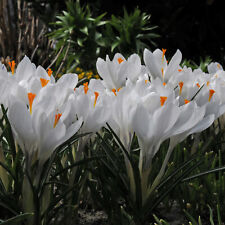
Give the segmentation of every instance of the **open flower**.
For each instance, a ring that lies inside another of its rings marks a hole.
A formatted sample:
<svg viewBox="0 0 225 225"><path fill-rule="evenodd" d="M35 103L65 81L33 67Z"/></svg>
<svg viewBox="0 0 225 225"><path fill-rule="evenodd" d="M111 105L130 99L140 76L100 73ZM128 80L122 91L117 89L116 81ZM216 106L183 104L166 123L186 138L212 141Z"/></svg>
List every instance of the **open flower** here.
<svg viewBox="0 0 225 225"><path fill-rule="evenodd" d="M147 49L145 49L144 52L144 61L146 66L150 73L153 78L154 79L158 77L162 80L163 83L168 83L171 78L177 74L180 67L179 66L180 63L182 58L181 52L178 50L177 51L172 58L168 64L165 56L166 50L167 49L162 49L162 51L158 49L156 49L153 53Z"/></svg>
<svg viewBox="0 0 225 225"><path fill-rule="evenodd" d="M50 107L51 111L47 114L45 111L46 109L39 104L39 106L32 110L32 114L27 110L27 106L24 102L17 100L13 100L9 108L8 113L8 117L14 133L16 140L26 156L31 160L39 160L41 164L45 162L49 157L52 153L59 145L63 143L73 135L77 132L81 125L82 121L81 119L67 126L64 123L60 118L62 115L61 113L54 110L54 106ZM49 97L45 100L51 105L51 102L49 102ZM42 102L42 105L45 106L47 102Z"/></svg>
<svg viewBox="0 0 225 225"><path fill-rule="evenodd" d="M138 55L136 54L131 55L127 61L120 53L116 53L112 61L111 62L108 56L107 55L106 60L107 61L102 60L104 59L98 58L96 65L99 75L102 77L104 86L110 90L114 89L116 90L124 86L127 78L128 78L133 82L135 82L141 74L145 70L141 64L141 61Z"/></svg>

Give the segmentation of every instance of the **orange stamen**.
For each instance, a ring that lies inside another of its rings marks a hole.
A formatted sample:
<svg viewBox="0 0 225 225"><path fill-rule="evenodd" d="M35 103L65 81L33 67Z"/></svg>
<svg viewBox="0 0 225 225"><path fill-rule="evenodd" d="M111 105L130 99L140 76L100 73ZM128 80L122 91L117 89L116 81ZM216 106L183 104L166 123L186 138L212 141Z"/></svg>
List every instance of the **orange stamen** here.
<svg viewBox="0 0 225 225"><path fill-rule="evenodd" d="M164 60L165 52L166 54L166 49L163 49L162 47L162 53L163 51L162 58L162 62Z"/></svg>
<svg viewBox="0 0 225 225"><path fill-rule="evenodd" d="M164 87L166 84L164 81L163 83Z"/></svg>
<svg viewBox="0 0 225 225"><path fill-rule="evenodd" d="M186 99L184 99L185 104L188 104L190 101Z"/></svg>
<svg viewBox="0 0 225 225"><path fill-rule="evenodd" d="M210 101L212 97L215 92L213 89L210 89L209 92L209 97L208 101L210 102Z"/></svg>
<svg viewBox="0 0 225 225"><path fill-rule="evenodd" d="M160 101L162 107L167 99L167 97L165 96L160 96Z"/></svg>
<svg viewBox="0 0 225 225"><path fill-rule="evenodd" d="M181 70L183 69L178 69L179 72L183 71Z"/></svg>
<svg viewBox="0 0 225 225"><path fill-rule="evenodd" d="M49 68L47 72L50 78L51 74L52 76L53 71Z"/></svg>
<svg viewBox="0 0 225 225"><path fill-rule="evenodd" d="M145 80L145 84L147 84L148 80Z"/></svg>
<svg viewBox="0 0 225 225"><path fill-rule="evenodd" d="M36 94L32 93L28 93L28 97L29 103L30 114L32 114L32 107L33 101L36 96Z"/></svg>
<svg viewBox="0 0 225 225"><path fill-rule="evenodd" d="M12 73L13 74L14 74L15 66L16 64L14 60L12 62L8 62L9 65L11 69Z"/></svg>
<svg viewBox="0 0 225 225"><path fill-rule="evenodd" d="M94 106L95 107L99 94L98 92L94 92L95 95Z"/></svg>
<svg viewBox="0 0 225 225"><path fill-rule="evenodd" d="M119 64L123 62L124 60L121 58L119 58L117 59Z"/></svg>
<svg viewBox="0 0 225 225"><path fill-rule="evenodd" d="M44 87L48 84L49 80L42 78L40 78L41 83L42 87Z"/></svg>
<svg viewBox="0 0 225 225"><path fill-rule="evenodd" d="M89 89L88 86L88 82L87 82L83 84L84 88L84 91L86 95Z"/></svg>
<svg viewBox="0 0 225 225"><path fill-rule="evenodd" d="M164 76L164 70L165 69L161 68L162 76Z"/></svg>
<svg viewBox="0 0 225 225"><path fill-rule="evenodd" d="M116 96L117 96L116 91L116 89L112 89L112 91L115 95Z"/></svg>
<svg viewBox="0 0 225 225"><path fill-rule="evenodd" d="M208 80L207 82L207 86L209 86L210 82Z"/></svg>
<svg viewBox="0 0 225 225"><path fill-rule="evenodd" d="M179 90L179 95L181 95L184 82L183 84L183 82L179 82L180 92Z"/></svg>
<svg viewBox="0 0 225 225"><path fill-rule="evenodd" d="M217 67L220 69L221 68L220 64L217 64Z"/></svg>
<svg viewBox="0 0 225 225"><path fill-rule="evenodd" d="M118 88L117 91L118 92L122 89L120 88Z"/></svg>
<svg viewBox="0 0 225 225"><path fill-rule="evenodd" d="M55 128L62 114L60 113L56 114L55 115L54 128Z"/></svg>
<svg viewBox="0 0 225 225"><path fill-rule="evenodd" d="M198 83L195 84L200 88L200 84Z"/></svg>

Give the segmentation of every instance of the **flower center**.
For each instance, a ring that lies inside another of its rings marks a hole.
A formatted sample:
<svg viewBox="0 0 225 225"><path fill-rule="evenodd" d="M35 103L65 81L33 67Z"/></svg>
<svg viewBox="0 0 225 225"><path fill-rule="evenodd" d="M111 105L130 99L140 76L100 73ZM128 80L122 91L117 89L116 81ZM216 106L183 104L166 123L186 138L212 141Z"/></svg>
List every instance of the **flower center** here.
<svg viewBox="0 0 225 225"><path fill-rule="evenodd" d="M36 94L32 93L28 93L28 97L29 103L30 114L32 114L32 107L33 101L36 96Z"/></svg>
<svg viewBox="0 0 225 225"><path fill-rule="evenodd" d="M49 80L42 78L40 78L41 83L42 87L44 87L48 84Z"/></svg>
<svg viewBox="0 0 225 225"><path fill-rule="evenodd" d="M117 59L119 64L121 64L124 60L121 58L119 58Z"/></svg>
<svg viewBox="0 0 225 225"><path fill-rule="evenodd" d="M167 49L163 49L162 47L162 63L164 61L164 57Z"/></svg>
<svg viewBox="0 0 225 225"><path fill-rule="evenodd" d="M99 94L98 92L94 92L95 95L94 106L95 107Z"/></svg>
<svg viewBox="0 0 225 225"><path fill-rule="evenodd" d="M167 97L165 96L160 96L160 101L162 107L167 99Z"/></svg>
<svg viewBox="0 0 225 225"><path fill-rule="evenodd" d="M179 90L179 95L181 95L183 86L183 82L179 82L180 92Z"/></svg>
<svg viewBox="0 0 225 225"><path fill-rule="evenodd" d="M54 128L55 128L62 114L60 113L56 114L55 115Z"/></svg>
<svg viewBox="0 0 225 225"><path fill-rule="evenodd" d="M83 84L84 88L84 91L86 95L89 89L88 86L88 82L87 82Z"/></svg>
<svg viewBox="0 0 225 225"><path fill-rule="evenodd" d="M113 92L115 96L117 96L116 91L116 89L112 89L112 93Z"/></svg>
<svg viewBox="0 0 225 225"><path fill-rule="evenodd" d="M212 97L215 92L213 89L210 89L209 92L209 97L208 101L210 102L210 101Z"/></svg>
<svg viewBox="0 0 225 225"><path fill-rule="evenodd" d="M52 76L53 71L49 68L47 72L50 78L51 74Z"/></svg>
<svg viewBox="0 0 225 225"><path fill-rule="evenodd" d="M200 88L200 84L198 83L195 84Z"/></svg>
<svg viewBox="0 0 225 225"><path fill-rule="evenodd" d="M12 62L8 62L9 65L11 69L12 73L13 74L14 74L15 66L16 64L14 60Z"/></svg>
<svg viewBox="0 0 225 225"><path fill-rule="evenodd" d="M165 69L161 68L162 75L164 78L164 70Z"/></svg>

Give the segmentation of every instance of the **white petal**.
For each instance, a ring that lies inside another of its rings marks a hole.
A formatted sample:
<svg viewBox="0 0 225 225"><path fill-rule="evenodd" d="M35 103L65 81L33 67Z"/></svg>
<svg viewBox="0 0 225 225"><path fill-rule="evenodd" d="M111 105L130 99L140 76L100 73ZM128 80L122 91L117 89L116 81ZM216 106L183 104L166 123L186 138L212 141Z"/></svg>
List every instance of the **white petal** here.
<svg viewBox="0 0 225 225"><path fill-rule="evenodd" d="M153 53L146 49L144 51L144 60L145 64L153 77L155 78L157 77L161 77L159 76L163 73L161 73L161 68L160 64L155 58L153 54Z"/></svg>

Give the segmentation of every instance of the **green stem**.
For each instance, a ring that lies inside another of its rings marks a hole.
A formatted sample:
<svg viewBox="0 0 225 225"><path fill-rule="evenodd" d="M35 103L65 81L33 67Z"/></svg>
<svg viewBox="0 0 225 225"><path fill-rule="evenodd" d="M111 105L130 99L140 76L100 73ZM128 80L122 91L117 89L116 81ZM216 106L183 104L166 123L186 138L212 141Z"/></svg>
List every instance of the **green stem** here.
<svg viewBox="0 0 225 225"><path fill-rule="evenodd" d="M170 144L170 146L169 147L166 155L161 168L152 185L149 191L148 192L147 197L151 194L160 182L160 181L163 176L165 172L166 167L168 163L170 157L174 147L174 145Z"/></svg>

